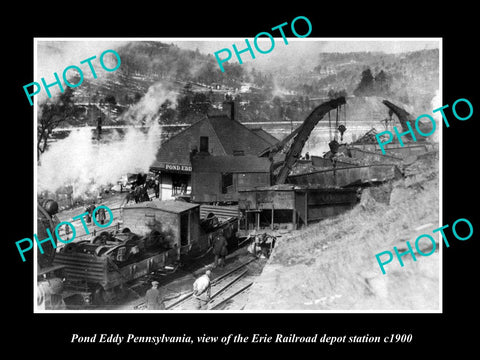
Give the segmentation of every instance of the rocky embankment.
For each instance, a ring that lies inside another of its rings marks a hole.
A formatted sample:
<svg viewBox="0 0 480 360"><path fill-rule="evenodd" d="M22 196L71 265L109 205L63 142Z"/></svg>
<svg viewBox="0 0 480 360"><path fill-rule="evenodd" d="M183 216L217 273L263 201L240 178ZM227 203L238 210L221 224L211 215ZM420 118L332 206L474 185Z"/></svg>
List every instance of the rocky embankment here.
<svg viewBox="0 0 480 360"><path fill-rule="evenodd" d="M406 243L407 239L412 245L420 234L432 234L432 230L442 226L439 222L439 190L438 153L434 152L404 164L404 178L380 186L367 188L362 191L360 203L353 209L343 214L320 222L280 238L267 264L251 289L245 310L277 310L298 311L321 310L350 311L400 311L411 310L434 311L440 310L440 275L439 234L434 235L437 244L435 253L427 257L416 254L417 261L413 261L410 255L403 256L404 266L400 266L396 258L385 266L386 274L382 274L375 255L383 251L393 251L395 245L400 252L407 250ZM422 251L428 253L428 248Z"/></svg>

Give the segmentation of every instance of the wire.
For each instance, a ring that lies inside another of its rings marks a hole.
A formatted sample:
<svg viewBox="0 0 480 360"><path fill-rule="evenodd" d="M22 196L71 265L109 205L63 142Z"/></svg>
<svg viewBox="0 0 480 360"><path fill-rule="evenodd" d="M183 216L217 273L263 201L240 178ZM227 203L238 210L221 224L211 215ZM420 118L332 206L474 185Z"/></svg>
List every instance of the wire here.
<svg viewBox="0 0 480 360"><path fill-rule="evenodd" d="M339 124L338 126L339 116L339 107L340 107L341 109L341 105L338 107L336 109L336 118L335 135L335 140L337 140L337 134L338 128Z"/></svg>
<svg viewBox="0 0 480 360"><path fill-rule="evenodd" d="M329 136L331 142L332 140L332 129L331 120L330 111L328 112L329 124Z"/></svg>

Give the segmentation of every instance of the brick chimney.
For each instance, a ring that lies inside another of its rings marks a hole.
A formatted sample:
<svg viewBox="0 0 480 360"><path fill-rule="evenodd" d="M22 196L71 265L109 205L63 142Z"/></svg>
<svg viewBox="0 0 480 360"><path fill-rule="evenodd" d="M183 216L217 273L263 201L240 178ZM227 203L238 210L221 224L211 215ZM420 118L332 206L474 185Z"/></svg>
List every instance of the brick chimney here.
<svg viewBox="0 0 480 360"><path fill-rule="evenodd" d="M236 120L236 109L235 102L234 100L230 100L231 109L230 110L230 119L232 120Z"/></svg>

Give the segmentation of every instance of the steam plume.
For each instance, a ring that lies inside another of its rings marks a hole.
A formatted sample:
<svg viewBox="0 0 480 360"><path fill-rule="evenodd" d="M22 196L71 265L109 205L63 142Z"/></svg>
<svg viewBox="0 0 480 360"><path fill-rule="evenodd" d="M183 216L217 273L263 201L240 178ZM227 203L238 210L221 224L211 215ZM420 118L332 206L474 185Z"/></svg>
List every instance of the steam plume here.
<svg viewBox="0 0 480 360"><path fill-rule="evenodd" d="M93 140L91 129L83 128L73 130L67 138L52 143L46 152L42 155L41 164L38 168L38 190L54 192L64 186L73 186L73 198L83 197L98 192L100 188L110 184L115 184L124 175L128 173L148 172L150 166L153 162L161 142L161 129L158 123L158 109L168 98L174 105L176 102L175 93L164 88L161 83L156 83L150 87L145 96L124 115L131 125L144 124L148 129L147 133L137 128L129 128L123 137L117 131L100 142Z"/></svg>

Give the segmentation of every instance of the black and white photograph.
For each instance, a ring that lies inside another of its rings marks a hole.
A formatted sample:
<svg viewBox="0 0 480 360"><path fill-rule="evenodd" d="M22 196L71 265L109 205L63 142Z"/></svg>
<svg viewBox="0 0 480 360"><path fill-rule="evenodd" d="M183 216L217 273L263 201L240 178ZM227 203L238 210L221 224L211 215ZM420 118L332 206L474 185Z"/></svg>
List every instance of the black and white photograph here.
<svg viewBox="0 0 480 360"><path fill-rule="evenodd" d="M278 38L264 36L251 43L244 39L36 39L37 74L44 74L36 99L37 135L37 239L49 238L46 229L56 235L55 248L49 239L36 249L37 310L174 311L440 311L441 263L438 238L415 239L440 227L440 142L441 114L431 112L441 106L441 39L358 39ZM63 79L53 84L54 75L55 69L61 69ZM223 61L224 55L234 54L231 61Z"/></svg>
<svg viewBox="0 0 480 360"><path fill-rule="evenodd" d="M474 9L461 3L420 9L419 4L277 4L264 12L241 3L183 4L176 11L160 3L83 6L73 11L64 6L59 17L53 4L18 12L16 27L6 30L6 74L3 132L4 253L4 298L11 300L4 342L17 352L31 347L35 357L70 356L170 356L175 357L280 356L291 350L298 356L331 357L400 354L436 355L460 348L466 351L475 345L476 333L472 327L476 306L476 258L478 243L476 155L478 104Z"/></svg>

